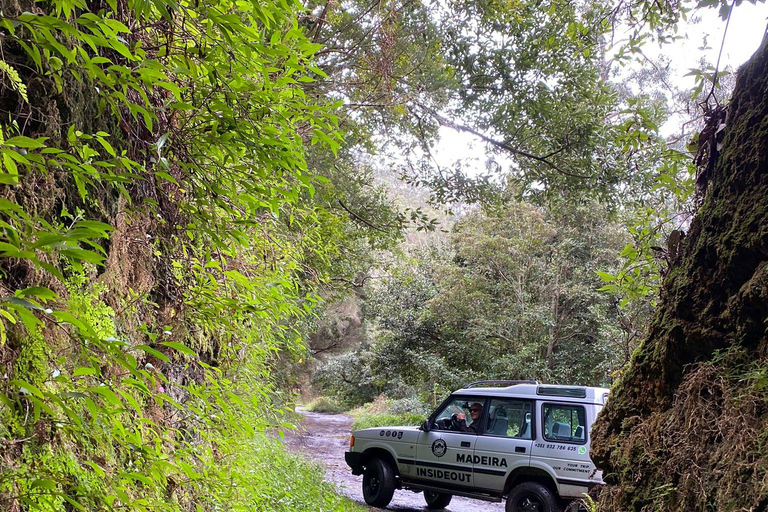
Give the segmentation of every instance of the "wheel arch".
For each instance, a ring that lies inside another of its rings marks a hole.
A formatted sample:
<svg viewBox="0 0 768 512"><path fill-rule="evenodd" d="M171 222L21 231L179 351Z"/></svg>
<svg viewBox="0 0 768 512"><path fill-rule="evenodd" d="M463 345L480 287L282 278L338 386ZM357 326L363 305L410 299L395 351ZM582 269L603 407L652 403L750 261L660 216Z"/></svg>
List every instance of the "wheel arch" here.
<svg viewBox="0 0 768 512"><path fill-rule="evenodd" d="M400 475L397 461L394 455L386 449L381 447L371 447L363 451L361 463L365 467L371 459L377 458L381 459L389 463L398 478Z"/></svg>
<svg viewBox="0 0 768 512"><path fill-rule="evenodd" d="M549 473L546 470L529 466L516 468L511 471L505 483L503 495L507 496L512 488L517 485L524 482L536 482L550 489L556 497L559 497L558 487L555 478Z"/></svg>

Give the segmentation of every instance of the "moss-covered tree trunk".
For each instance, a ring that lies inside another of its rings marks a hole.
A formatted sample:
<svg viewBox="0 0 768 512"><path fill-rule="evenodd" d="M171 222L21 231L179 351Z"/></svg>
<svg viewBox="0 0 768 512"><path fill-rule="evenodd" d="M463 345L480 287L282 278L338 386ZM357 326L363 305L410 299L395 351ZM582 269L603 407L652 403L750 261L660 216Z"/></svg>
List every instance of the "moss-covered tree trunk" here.
<svg viewBox="0 0 768 512"><path fill-rule="evenodd" d="M594 428L592 454L608 485L601 499L601 511L656 510L765 510L768 505L768 400L764 388L768 383L768 137L768 37L755 55L739 72L728 115L721 153L709 178L705 199L681 245L681 250L664 283L661 303L648 334L625 375L612 391L609 401Z"/></svg>

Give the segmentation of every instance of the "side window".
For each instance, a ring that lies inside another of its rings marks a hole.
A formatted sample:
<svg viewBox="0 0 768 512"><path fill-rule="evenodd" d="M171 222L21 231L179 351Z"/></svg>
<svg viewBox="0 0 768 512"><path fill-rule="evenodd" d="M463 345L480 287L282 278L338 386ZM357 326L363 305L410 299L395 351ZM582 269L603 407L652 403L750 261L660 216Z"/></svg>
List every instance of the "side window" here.
<svg viewBox="0 0 768 512"><path fill-rule="evenodd" d="M477 433L483 414L485 398L478 398L456 397L445 404L436 414L432 422L432 428L438 430L445 430L472 433Z"/></svg>
<svg viewBox="0 0 768 512"><path fill-rule="evenodd" d="M583 406L577 405L555 404L543 404L543 435L546 440L560 442L571 442L581 444L586 443L586 431L585 410Z"/></svg>
<svg viewBox="0 0 768 512"><path fill-rule="evenodd" d="M502 436L523 439L532 439L531 418L531 413L532 407L530 402L518 400L494 399L490 401L489 414L489 418L485 434L489 435Z"/></svg>

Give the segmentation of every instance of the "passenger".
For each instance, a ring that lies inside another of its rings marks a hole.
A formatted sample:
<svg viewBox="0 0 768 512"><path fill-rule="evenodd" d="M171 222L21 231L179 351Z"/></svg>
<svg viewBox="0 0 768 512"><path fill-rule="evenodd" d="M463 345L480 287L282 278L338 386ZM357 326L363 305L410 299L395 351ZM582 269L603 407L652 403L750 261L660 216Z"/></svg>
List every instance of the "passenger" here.
<svg viewBox="0 0 768 512"><path fill-rule="evenodd" d="M471 421L471 425L467 425L465 414L461 413L457 414L457 418L459 421L459 431L476 433L480 424L480 420L483 407L481 403L476 402L471 404L469 408Z"/></svg>

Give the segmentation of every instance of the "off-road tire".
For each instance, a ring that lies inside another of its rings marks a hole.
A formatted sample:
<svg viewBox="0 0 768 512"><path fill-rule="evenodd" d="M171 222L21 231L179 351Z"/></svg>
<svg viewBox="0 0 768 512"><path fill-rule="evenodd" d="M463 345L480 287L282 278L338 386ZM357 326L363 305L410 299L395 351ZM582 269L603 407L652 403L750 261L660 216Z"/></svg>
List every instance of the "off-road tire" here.
<svg viewBox="0 0 768 512"><path fill-rule="evenodd" d="M510 492L507 498L505 509L506 512L559 512L556 498L550 489L536 482L524 482L514 487Z"/></svg>
<svg viewBox="0 0 768 512"><path fill-rule="evenodd" d="M390 502L393 496L396 484L394 470L388 462L381 459L375 458L368 463L365 469L363 476L362 490L364 499L367 504L374 507L381 508L386 507Z"/></svg>
<svg viewBox="0 0 768 512"><path fill-rule="evenodd" d="M424 490L424 498L427 504L427 508L430 510L438 510L443 509L449 505L452 499L452 495L444 493L437 493L439 492Z"/></svg>

